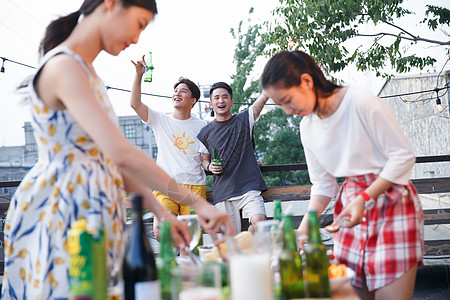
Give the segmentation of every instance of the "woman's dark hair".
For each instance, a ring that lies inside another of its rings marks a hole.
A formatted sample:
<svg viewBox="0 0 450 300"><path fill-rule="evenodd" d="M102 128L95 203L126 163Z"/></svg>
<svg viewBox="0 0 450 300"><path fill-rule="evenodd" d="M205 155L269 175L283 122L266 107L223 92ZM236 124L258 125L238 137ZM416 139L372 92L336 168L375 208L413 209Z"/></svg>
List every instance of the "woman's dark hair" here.
<svg viewBox="0 0 450 300"><path fill-rule="evenodd" d="M312 77L317 97L319 92L324 97L330 96L336 88L339 88L340 86L326 79L322 71L313 58L304 52L296 50L298 51L283 51L278 53L271 57L264 68L261 78L261 84L263 88L270 86L276 86L280 88L291 88L289 87L300 85L302 74L307 73Z"/></svg>
<svg viewBox="0 0 450 300"><path fill-rule="evenodd" d="M200 97L200 92L199 88L195 83L190 80L186 78L180 77L177 83L174 84L174 89L179 85L183 83L187 85L189 90L191 91L192 97L196 99L198 101Z"/></svg>
<svg viewBox="0 0 450 300"><path fill-rule="evenodd" d="M60 44L69 36L75 27L80 16L82 15L86 16L93 12L105 0L85 0L79 10L68 15L57 19L51 22L47 27L43 38L40 44L39 52L41 56L45 55L46 53ZM120 0L123 6L127 7L130 6L138 6L146 9L152 12L156 15L157 13L157 8L155 0Z"/></svg>

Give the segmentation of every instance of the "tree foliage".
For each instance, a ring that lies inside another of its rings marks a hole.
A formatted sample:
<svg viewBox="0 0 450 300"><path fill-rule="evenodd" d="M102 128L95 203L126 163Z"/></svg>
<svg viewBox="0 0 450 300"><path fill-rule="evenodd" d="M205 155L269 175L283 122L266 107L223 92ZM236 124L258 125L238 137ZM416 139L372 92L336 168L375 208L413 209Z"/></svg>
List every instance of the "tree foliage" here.
<svg viewBox="0 0 450 300"><path fill-rule="evenodd" d="M274 165L289 164L306 163L302 144L300 138L299 127L300 117L294 116L287 116L280 108L276 108L261 116L254 128L255 149L255 153L258 159L266 165ZM309 183L307 171L300 170L293 172L271 172L263 173L264 178L268 186L279 186L305 184Z"/></svg>
<svg viewBox="0 0 450 300"><path fill-rule="evenodd" d="M305 162L304 158L303 149L300 140L298 123L300 119L298 117L288 116L280 109L274 109L262 115L254 128L255 153L258 160L262 161L265 165L280 164L289 164ZM253 71L257 58L263 55L266 45L265 41L260 38L261 25L251 25L251 16L253 9L249 12L250 17L245 24L242 20L236 29L232 29L231 32L237 43L235 50L234 59L236 66L236 72L232 77L232 81L231 85L235 102L252 104L259 95L259 77L253 78ZM307 183L308 179L306 171L299 171L295 172L281 172L263 173L266 183L270 186L278 185L301 184ZM234 114L240 106L242 110L248 108L248 105L235 105Z"/></svg>
<svg viewBox="0 0 450 300"><path fill-rule="evenodd" d="M450 19L450 11L442 7L427 5L426 16L421 22L432 30L441 30L444 34L446 40L432 40L409 31L396 25L396 20L411 14L411 10L401 7L404 1L406 6L407 1L395 0L279 0L280 5L273 11L275 22L266 22L267 30L266 41L273 46L267 51L271 54L281 50L301 49L306 51L322 64L327 71L335 72L343 70L349 64L355 64L359 71L374 70L377 76L389 76L382 68L390 67L399 73L407 72L414 68L422 69L426 66L431 66L437 61L425 53L409 53L408 49L419 41L435 46L442 46L450 56L450 37L448 31ZM358 37L368 37L371 42L365 43L366 39L357 41L359 46L351 50L347 42ZM374 25L376 32L366 33L360 30L364 24Z"/></svg>
<svg viewBox="0 0 450 300"><path fill-rule="evenodd" d="M232 28L230 31L234 39L237 40L233 61L236 65L236 73L231 76L232 81L231 85L235 102L240 103L246 103L250 104L255 101L259 93L258 89L259 85L259 80L251 77L254 66L257 58L263 54L266 44L261 38L260 34L261 24L255 24L251 25L251 16L253 12L253 8L251 8L249 12L249 17L246 24L242 20L236 29ZM232 108L232 112L235 113L247 107L246 105L236 105ZM248 28L245 30L245 25Z"/></svg>

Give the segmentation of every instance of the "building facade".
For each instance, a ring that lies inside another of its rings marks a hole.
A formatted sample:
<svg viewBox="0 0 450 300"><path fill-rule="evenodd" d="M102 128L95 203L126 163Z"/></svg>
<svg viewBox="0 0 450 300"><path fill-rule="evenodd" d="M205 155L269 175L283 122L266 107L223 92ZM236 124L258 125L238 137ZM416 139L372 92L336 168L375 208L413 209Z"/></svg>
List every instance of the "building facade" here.
<svg viewBox="0 0 450 300"><path fill-rule="evenodd" d="M25 145L19 146L10 146L0 147L0 181L20 181L38 160L38 151L31 124L30 122L25 122L23 127L25 136ZM122 116L118 118L121 131L130 142L139 148L145 153L155 159L158 151L153 131L147 125L142 122L138 116ZM7 198L11 198L16 188L0 188L0 197Z"/></svg>
<svg viewBox="0 0 450 300"><path fill-rule="evenodd" d="M447 72L412 76L400 76L386 82L379 94L390 106L396 115L401 128L412 145L416 156L427 156L446 155L450 154L450 138L449 81L450 71ZM437 163L426 163L416 164L410 178L419 178L450 177L450 162L441 162ZM414 92L429 91L424 93L416 93ZM393 97L386 97L392 95L398 95ZM441 105L437 105L440 101Z"/></svg>

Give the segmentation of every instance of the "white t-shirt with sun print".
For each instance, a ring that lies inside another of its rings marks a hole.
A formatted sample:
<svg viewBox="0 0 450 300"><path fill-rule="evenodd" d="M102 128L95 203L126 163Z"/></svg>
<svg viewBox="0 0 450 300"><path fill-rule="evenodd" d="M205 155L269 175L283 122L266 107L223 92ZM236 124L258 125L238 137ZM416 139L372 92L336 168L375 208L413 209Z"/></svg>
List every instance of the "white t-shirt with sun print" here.
<svg viewBox="0 0 450 300"><path fill-rule="evenodd" d="M180 120L166 114L148 108L148 119L146 123L154 131L156 142L158 147L157 164L167 173L180 184L197 185L204 185L206 182L206 176L201 164L201 153L209 153L205 147L197 140L197 135L204 126L208 123L193 116L186 120Z"/></svg>

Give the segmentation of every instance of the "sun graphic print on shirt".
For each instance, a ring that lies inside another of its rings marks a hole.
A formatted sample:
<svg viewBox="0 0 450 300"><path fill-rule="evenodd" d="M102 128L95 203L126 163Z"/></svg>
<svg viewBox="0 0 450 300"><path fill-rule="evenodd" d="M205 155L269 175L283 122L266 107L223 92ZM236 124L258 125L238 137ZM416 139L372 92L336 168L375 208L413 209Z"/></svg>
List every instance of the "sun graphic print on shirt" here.
<svg viewBox="0 0 450 300"><path fill-rule="evenodd" d="M183 136L180 136L178 131L177 130L177 135L172 134L174 140L172 140L173 144L174 147L178 148L178 151L183 152L187 156L186 149L189 150L194 151L194 149L188 146L195 143L195 141L189 141L190 138L192 138L192 135L191 135L186 138L186 132L183 132Z"/></svg>

